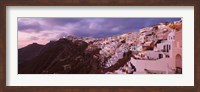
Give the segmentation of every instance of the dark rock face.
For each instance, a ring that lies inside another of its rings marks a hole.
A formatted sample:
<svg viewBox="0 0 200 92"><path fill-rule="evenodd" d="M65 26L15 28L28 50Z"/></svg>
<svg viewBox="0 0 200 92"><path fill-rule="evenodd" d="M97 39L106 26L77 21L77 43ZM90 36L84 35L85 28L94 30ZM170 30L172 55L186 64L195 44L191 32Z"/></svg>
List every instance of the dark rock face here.
<svg viewBox="0 0 200 92"><path fill-rule="evenodd" d="M130 52L126 53L125 54L124 58L119 60L117 64L114 65L109 68L103 68L103 65L99 53L100 49L96 46L91 44L89 44L81 40L72 41L67 39L60 39L60 40L53 42L51 42L43 46L39 46L38 44L33 44L21 49L19 49L19 59L22 60L26 57L26 62L20 63L18 67L18 73L21 74L58 74L102 74L107 72L116 70L120 67L124 66L130 59L131 55Z"/></svg>
<svg viewBox="0 0 200 92"><path fill-rule="evenodd" d="M95 49L88 51L85 49L90 45L85 42L80 40L75 40L77 41L73 42L67 39L61 39L55 42L51 42L45 45L40 51L40 53L37 53L37 55L31 59L21 64L19 64L18 71L19 74L50 74L57 73L75 74L79 74L96 73L100 73L98 69L100 69L99 66L100 66L99 63L100 62L98 58L99 58L97 53L99 50L100 49ZM19 56L19 58L24 58L20 56ZM21 52L19 51L19 53L23 53Z"/></svg>
<svg viewBox="0 0 200 92"><path fill-rule="evenodd" d="M18 50L18 56L19 54L18 60L19 64L23 63L30 60L34 57L35 57L39 54L41 50L44 46L36 43L32 43L34 44L31 44L25 47Z"/></svg>

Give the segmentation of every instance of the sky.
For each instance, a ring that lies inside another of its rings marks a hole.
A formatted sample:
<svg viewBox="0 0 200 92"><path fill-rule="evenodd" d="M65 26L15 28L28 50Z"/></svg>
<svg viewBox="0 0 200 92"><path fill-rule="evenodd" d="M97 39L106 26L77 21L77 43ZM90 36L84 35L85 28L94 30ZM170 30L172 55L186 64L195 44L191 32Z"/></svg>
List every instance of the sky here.
<svg viewBox="0 0 200 92"><path fill-rule="evenodd" d="M93 37L98 38L107 37L111 36L118 35L129 32L138 32L140 28L149 27L158 24L162 22L171 22L180 20L182 18L25 18L21 17L23 18L18 18L18 48L21 48L28 45L33 43L44 44L48 43L51 40L56 40L64 36L70 35L74 35L80 37Z"/></svg>

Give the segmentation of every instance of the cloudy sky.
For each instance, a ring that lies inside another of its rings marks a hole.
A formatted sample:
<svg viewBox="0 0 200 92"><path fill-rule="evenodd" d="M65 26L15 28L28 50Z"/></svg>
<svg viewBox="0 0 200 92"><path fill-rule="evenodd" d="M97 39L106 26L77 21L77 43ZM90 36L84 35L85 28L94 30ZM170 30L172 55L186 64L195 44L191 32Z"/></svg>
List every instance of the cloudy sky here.
<svg viewBox="0 0 200 92"><path fill-rule="evenodd" d="M159 23L164 22L170 22L180 20L180 18L18 18L18 48L19 48L23 47L34 42L41 44L45 44L49 42L51 40L55 40L66 35L72 35L84 37L95 37L97 38L102 37L106 37L116 35L118 35L129 32L136 32L140 29L144 27L152 26Z"/></svg>

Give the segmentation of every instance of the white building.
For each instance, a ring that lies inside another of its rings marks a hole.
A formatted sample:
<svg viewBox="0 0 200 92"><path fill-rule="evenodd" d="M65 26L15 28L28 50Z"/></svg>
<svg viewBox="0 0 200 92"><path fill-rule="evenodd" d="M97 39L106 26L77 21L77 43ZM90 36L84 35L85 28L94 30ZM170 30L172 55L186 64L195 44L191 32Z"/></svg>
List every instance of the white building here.
<svg viewBox="0 0 200 92"><path fill-rule="evenodd" d="M162 42L156 45L158 46L154 48L154 51L146 51L142 52L145 56L150 58L157 59L155 58L160 58L162 59L152 60L137 60L132 58L130 61L134 66L135 64L136 69L137 69L136 73L147 73L151 72L158 73L182 73L182 30L178 31L175 31L175 30L168 34L168 37L166 41L162 41Z"/></svg>

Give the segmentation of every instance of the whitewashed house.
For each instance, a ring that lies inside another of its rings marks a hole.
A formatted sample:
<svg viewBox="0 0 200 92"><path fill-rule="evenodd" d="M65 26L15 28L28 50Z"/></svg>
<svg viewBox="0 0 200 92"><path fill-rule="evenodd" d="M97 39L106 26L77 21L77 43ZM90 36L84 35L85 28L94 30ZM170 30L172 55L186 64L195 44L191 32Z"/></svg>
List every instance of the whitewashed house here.
<svg viewBox="0 0 200 92"><path fill-rule="evenodd" d="M146 51L141 53L144 54L145 58L147 57L149 58L156 59L157 57L157 60L150 60L152 59L146 60L137 60L133 58L129 61L134 65L135 65L136 69L137 69L136 73L142 73L140 74L146 73L150 73L148 72L155 73L182 73L182 38L182 30L178 31L176 31L174 30L168 34L168 37L166 41L163 41L156 46L153 51Z"/></svg>

